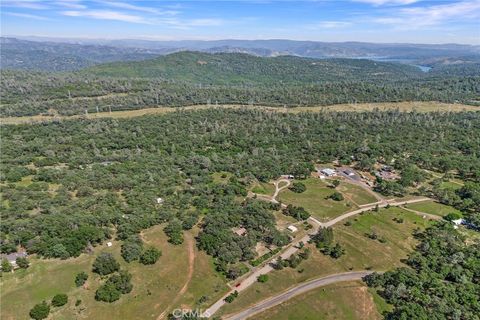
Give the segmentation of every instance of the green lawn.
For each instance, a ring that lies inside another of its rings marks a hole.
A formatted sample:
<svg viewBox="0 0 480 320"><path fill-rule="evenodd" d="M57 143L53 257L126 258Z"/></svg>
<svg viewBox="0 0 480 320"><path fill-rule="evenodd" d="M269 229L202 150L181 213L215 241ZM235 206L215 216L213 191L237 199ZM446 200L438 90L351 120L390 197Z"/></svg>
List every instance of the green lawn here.
<svg viewBox="0 0 480 320"><path fill-rule="evenodd" d="M227 305L220 310L220 314L224 315L241 311L249 306L269 297L277 294L299 283L315 278L341 272L370 269L375 270L388 270L394 267L403 265L401 260L407 257L408 253L412 251L417 242L411 234L417 228L423 229L432 222L417 215L397 207L386 209L381 209L378 213L370 212L350 218L351 226L344 226L345 221L336 225L334 229L335 242L339 242L345 250L345 254L337 260L324 255L311 245L306 245L312 249L312 256L307 260L302 262L297 269L286 268L279 271L274 271L269 274L270 280L265 283L256 283L241 293L233 303ZM374 229L381 238L385 239L385 243L368 238L365 234L370 232ZM392 220L396 218L403 218L405 222L399 223ZM303 269L303 273L298 271Z"/></svg>
<svg viewBox="0 0 480 320"><path fill-rule="evenodd" d="M347 200L340 201L336 201L326 198L335 192L335 190L329 187L327 183L317 178L309 178L301 182L306 185L307 189L304 193L297 193L293 192L288 189L284 189L279 195L278 199L283 203L304 207L310 214L321 221L327 221L340 215L347 211L357 208L355 205Z"/></svg>
<svg viewBox="0 0 480 320"><path fill-rule="evenodd" d="M405 207L414 210L440 216L444 216L450 213L460 213L460 211L450 206L445 205L434 201L426 201L422 202L410 204L409 204Z"/></svg>
<svg viewBox="0 0 480 320"><path fill-rule="evenodd" d="M255 319L262 320L291 320L295 319L310 320L334 319L351 320L370 319L368 320L382 319L381 315L377 309L374 299L365 285L361 281L339 283L319 288L313 290L293 298L281 304L254 316Z"/></svg>
<svg viewBox="0 0 480 320"><path fill-rule="evenodd" d="M441 183L441 188L446 189L450 189L454 190L458 189L462 187L462 184L456 183L452 181L446 181Z"/></svg>
<svg viewBox="0 0 480 320"><path fill-rule="evenodd" d="M377 202L378 200L371 194L365 190L361 187L347 182L342 182L336 189L341 192L347 199L349 198L358 205L362 205Z"/></svg>
<svg viewBox="0 0 480 320"><path fill-rule="evenodd" d="M395 266L401 266L400 259L406 258L408 253L414 248L416 241L412 235L413 230L417 228L423 229L432 223L430 220L424 219L420 216L397 207L393 207L389 209L380 209L379 213L371 212L365 213L349 219L351 225L347 226L343 223L334 227L335 239L343 245L346 249L347 254L340 258L344 263L353 267L357 267L370 268L374 270L385 270ZM378 240L373 240L365 235L374 232L378 235ZM398 223L393 220L395 218L402 218L404 223ZM380 238L386 241L384 243L380 242Z"/></svg>
<svg viewBox="0 0 480 320"><path fill-rule="evenodd" d="M256 183L255 183L251 191L255 193L269 195L273 195L275 191L275 187L274 186L272 183L258 182Z"/></svg>

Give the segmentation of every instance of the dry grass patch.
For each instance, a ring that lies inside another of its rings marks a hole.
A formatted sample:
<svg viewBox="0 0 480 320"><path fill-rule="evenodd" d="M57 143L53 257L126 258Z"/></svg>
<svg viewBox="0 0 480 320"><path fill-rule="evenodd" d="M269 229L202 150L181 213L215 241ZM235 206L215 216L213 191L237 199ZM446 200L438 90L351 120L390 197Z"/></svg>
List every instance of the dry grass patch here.
<svg viewBox="0 0 480 320"><path fill-rule="evenodd" d="M305 320L338 319L348 320L367 319L372 320L381 319L382 317L378 311L373 298L363 283L358 281L334 284L313 290L293 298L286 302L274 307L254 316L254 319L263 320L271 319L280 320L300 319Z"/></svg>

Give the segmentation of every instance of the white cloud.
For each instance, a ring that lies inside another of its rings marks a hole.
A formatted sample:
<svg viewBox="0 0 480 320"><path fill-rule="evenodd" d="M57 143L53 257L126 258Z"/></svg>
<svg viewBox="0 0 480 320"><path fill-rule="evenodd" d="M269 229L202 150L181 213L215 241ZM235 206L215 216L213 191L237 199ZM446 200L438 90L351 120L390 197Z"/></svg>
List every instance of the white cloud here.
<svg viewBox="0 0 480 320"><path fill-rule="evenodd" d="M24 13L8 12L7 12L3 12L6 14L10 16L20 17L23 18L39 20L51 20L45 17L31 14Z"/></svg>
<svg viewBox="0 0 480 320"><path fill-rule="evenodd" d="M13 7L29 9L40 10L48 9L50 7L46 5L46 4L36 0L2 0L1 2L1 6L4 7Z"/></svg>
<svg viewBox="0 0 480 320"><path fill-rule="evenodd" d="M96 19L109 20L113 20L133 23L152 24L140 16L129 14L127 14L115 11L107 10L89 10L75 11L65 11L61 12L62 15L74 17L86 17Z"/></svg>
<svg viewBox="0 0 480 320"><path fill-rule="evenodd" d="M224 21L221 19L208 18L198 19L186 19L168 18L157 20L156 19L156 23L166 25L172 28L185 30L194 27L204 27L219 26L224 24Z"/></svg>
<svg viewBox="0 0 480 320"><path fill-rule="evenodd" d="M66 8L73 9L86 9L87 7L87 6L80 3L80 1L76 0L60 0L62 1L57 1L52 4Z"/></svg>
<svg viewBox="0 0 480 320"><path fill-rule="evenodd" d="M379 23L391 25L400 29L415 29L423 27L437 25L456 19L460 19L463 21L470 19L480 19L480 0L476 0L474 1L465 1L453 3L428 6L424 7L404 8L400 10L395 15L375 19L374 21Z"/></svg>
<svg viewBox="0 0 480 320"><path fill-rule="evenodd" d="M319 29L330 29L343 28L352 25L352 23L347 21L322 21L315 24L308 25L307 28L310 29L314 30Z"/></svg>
<svg viewBox="0 0 480 320"><path fill-rule="evenodd" d="M102 5L126 10L135 11L154 14L159 15L176 15L180 13L179 11L175 10L164 10L157 8L150 7L144 6L140 6L125 2L113 1L98 1L98 3L102 4Z"/></svg>

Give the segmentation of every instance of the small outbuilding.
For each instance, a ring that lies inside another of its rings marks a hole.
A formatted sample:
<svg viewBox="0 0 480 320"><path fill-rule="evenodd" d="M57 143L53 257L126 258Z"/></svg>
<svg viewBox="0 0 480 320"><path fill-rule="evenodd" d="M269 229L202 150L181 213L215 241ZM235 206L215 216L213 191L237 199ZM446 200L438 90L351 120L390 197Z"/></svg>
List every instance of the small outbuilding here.
<svg viewBox="0 0 480 320"><path fill-rule="evenodd" d="M160 197L159 197L156 199L158 205L159 204L163 204L164 203L164 199Z"/></svg>
<svg viewBox="0 0 480 320"><path fill-rule="evenodd" d="M112 242L107 242L107 247L111 247L113 245Z"/></svg>
<svg viewBox="0 0 480 320"><path fill-rule="evenodd" d="M328 177L333 176L337 175L336 174L336 170L329 168L323 168L325 169L321 169L320 172L321 173Z"/></svg>
<svg viewBox="0 0 480 320"><path fill-rule="evenodd" d="M298 228L292 225L288 226L287 228L290 232L294 233L298 231Z"/></svg>
<svg viewBox="0 0 480 320"><path fill-rule="evenodd" d="M231 230L236 234L240 236L242 236L246 235L247 231L247 229L243 227L239 227L241 228L235 228Z"/></svg>

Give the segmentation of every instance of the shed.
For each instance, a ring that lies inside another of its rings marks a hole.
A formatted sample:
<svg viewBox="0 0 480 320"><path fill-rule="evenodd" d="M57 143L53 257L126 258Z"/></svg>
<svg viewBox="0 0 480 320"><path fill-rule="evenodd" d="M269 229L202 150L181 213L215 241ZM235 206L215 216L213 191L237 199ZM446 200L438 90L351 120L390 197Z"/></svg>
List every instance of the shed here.
<svg viewBox="0 0 480 320"><path fill-rule="evenodd" d="M294 233L298 231L298 228L292 225L288 226L287 228L290 232Z"/></svg>
<svg viewBox="0 0 480 320"><path fill-rule="evenodd" d="M242 236L246 235L247 231L246 228L242 227L238 228L236 228L232 229L233 232L240 236Z"/></svg>
<svg viewBox="0 0 480 320"><path fill-rule="evenodd" d="M323 168L325 169L321 169L320 172L327 176L332 176L336 175L336 170L329 168Z"/></svg>

